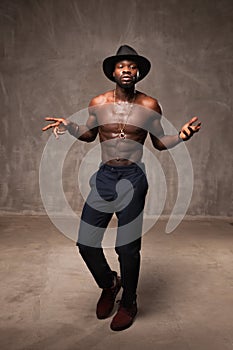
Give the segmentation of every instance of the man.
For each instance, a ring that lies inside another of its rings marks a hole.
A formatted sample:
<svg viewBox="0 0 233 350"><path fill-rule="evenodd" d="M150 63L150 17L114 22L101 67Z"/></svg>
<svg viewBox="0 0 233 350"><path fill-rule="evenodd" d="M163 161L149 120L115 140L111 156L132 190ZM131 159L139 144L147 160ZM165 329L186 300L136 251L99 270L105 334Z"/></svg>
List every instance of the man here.
<svg viewBox="0 0 233 350"><path fill-rule="evenodd" d="M136 293L139 275L142 222L142 218L146 195L148 188L144 165L141 161L143 153L143 145L149 133L154 148L161 151L176 146L181 142L189 139L201 128L201 123L195 124L199 118L194 117L182 127L178 135L165 135L161 123L161 109L157 100L135 89L135 84L144 78L149 72L151 65L147 58L141 56L131 47L124 45L119 48L116 55L105 59L103 63L103 69L106 76L117 85L115 89L104 93L92 99L89 106L89 116L85 125L79 125L63 118L45 118L53 122L42 129L46 130L52 127L56 138L67 130L70 134L82 141L91 142L95 140L98 134L101 145L101 163L98 171L90 179L91 190L83 209L77 243L80 253L102 292L96 308L96 314L99 319L104 319L110 316L114 307L115 299L121 287L123 288L122 296L118 310L111 322L110 328L115 331L120 331L131 326L137 313ZM118 220L117 238L115 248L120 265L121 278L110 268L104 254L101 244L105 230L112 217L114 212Z"/></svg>

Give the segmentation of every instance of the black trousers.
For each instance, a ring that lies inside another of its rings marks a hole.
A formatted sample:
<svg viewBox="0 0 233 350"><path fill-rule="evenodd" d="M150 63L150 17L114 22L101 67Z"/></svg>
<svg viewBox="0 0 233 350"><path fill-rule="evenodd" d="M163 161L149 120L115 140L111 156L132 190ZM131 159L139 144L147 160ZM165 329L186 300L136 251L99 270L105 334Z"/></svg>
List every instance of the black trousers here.
<svg viewBox="0 0 233 350"><path fill-rule="evenodd" d="M143 211L148 188L148 184L143 163L134 164L127 166L110 166L105 164L101 165L98 171L91 177L90 182L91 190L83 209L79 231L77 244L81 255L99 287L102 288L108 288L112 286L113 280L113 273L105 257L102 247L102 242L105 231L114 213L115 213L118 220L117 234L115 244L115 250L118 255L123 290L122 301L125 304L131 304L136 298L136 292L138 281L140 266L141 232L142 234Z"/></svg>

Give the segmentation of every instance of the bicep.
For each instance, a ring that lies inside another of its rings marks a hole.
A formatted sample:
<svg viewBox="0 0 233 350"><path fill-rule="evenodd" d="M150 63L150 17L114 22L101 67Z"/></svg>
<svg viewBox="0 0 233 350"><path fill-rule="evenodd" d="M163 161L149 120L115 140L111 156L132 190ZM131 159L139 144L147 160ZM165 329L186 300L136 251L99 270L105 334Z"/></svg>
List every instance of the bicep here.
<svg viewBox="0 0 233 350"><path fill-rule="evenodd" d="M148 104L148 106L147 106L151 111L148 121L148 129L152 143L155 148L160 149L161 145L160 138L164 136L164 132L161 124L162 108L158 101L155 99L151 98L147 100Z"/></svg>
<svg viewBox="0 0 233 350"><path fill-rule="evenodd" d="M83 134L84 138L87 137L88 139L88 141L94 141L98 133L98 125L96 115L92 113L93 114L89 114L89 116L86 122L85 129Z"/></svg>
<svg viewBox="0 0 233 350"><path fill-rule="evenodd" d="M157 116L157 117L152 119L150 124L149 131L150 136L152 143L155 148L159 149L161 148L161 144L160 139L164 136L164 132L163 128L161 124L161 117Z"/></svg>
<svg viewBox="0 0 233 350"><path fill-rule="evenodd" d="M163 136L164 136L164 132L163 128L161 124L161 119L159 118L157 118L150 123L150 128L149 130L150 134L151 134L159 138Z"/></svg>
<svg viewBox="0 0 233 350"><path fill-rule="evenodd" d="M150 122L150 133L151 135L156 137L160 137L164 135L163 129L161 123L162 111L162 107L160 103L156 100L155 101L153 108L153 112L155 112L151 115Z"/></svg>
<svg viewBox="0 0 233 350"><path fill-rule="evenodd" d="M78 134L78 139L82 141L89 142L90 142L94 141L98 133L98 128L96 115L94 113L90 113L90 111L89 110L89 115L87 119L85 124L81 125L79 125Z"/></svg>
<svg viewBox="0 0 233 350"><path fill-rule="evenodd" d="M97 98L93 98L90 102L89 107L88 105L88 110L89 116L86 122L86 126L89 130L98 129L98 122L97 118L98 106L96 99Z"/></svg>
<svg viewBox="0 0 233 350"><path fill-rule="evenodd" d="M95 114L94 113L90 113L88 118L86 122L86 127L90 130L94 129L94 128L98 127L97 118Z"/></svg>

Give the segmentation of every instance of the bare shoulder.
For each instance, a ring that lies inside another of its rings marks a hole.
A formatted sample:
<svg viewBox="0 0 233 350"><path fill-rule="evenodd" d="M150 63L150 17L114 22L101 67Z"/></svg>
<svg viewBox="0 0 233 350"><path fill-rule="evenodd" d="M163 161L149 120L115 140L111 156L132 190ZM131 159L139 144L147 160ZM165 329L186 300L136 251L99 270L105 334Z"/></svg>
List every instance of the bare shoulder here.
<svg viewBox="0 0 233 350"><path fill-rule="evenodd" d="M137 91L137 103L142 106L148 109L150 109L160 114L161 115L162 113L160 105L157 99L149 96L144 93Z"/></svg>
<svg viewBox="0 0 233 350"><path fill-rule="evenodd" d="M111 90L99 95L92 98L89 104L89 107L100 105L103 105L107 103L112 103L113 101L113 91Z"/></svg>

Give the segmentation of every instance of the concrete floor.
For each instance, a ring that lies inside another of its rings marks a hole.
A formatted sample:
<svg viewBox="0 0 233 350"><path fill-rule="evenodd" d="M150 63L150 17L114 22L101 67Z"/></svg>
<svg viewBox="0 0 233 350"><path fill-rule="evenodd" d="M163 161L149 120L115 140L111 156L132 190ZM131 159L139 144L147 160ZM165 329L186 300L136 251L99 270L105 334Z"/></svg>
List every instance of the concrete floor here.
<svg viewBox="0 0 233 350"><path fill-rule="evenodd" d="M142 264L138 292L139 313L135 322L131 328L122 332L112 332L109 327L111 318L106 320L96 320L95 307L100 292L77 252L73 242L59 233L47 217L38 217L6 216L0 218L1 229L0 240L1 244L0 249L1 282L0 349L5 350L37 350L112 349L120 349L192 350L233 350L233 227L229 220L220 220L184 221L173 234L168 235L164 233L165 222L161 221L143 237ZM112 268L119 270L115 251L107 248L106 253Z"/></svg>

